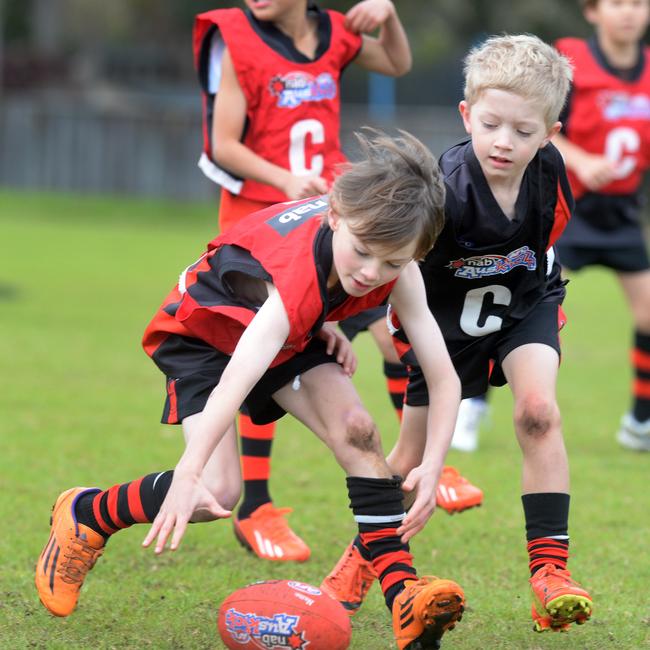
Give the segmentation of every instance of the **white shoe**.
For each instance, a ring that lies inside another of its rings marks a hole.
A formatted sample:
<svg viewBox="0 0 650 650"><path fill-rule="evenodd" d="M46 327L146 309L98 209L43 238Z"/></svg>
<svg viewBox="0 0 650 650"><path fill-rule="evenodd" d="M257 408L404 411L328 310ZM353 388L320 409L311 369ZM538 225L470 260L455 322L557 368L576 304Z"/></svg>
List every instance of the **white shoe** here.
<svg viewBox="0 0 650 650"><path fill-rule="evenodd" d="M622 446L635 451L641 451L650 452L650 419L640 423L631 413L626 413L623 417L621 423L621 427L617 433L617 440Z"/></svg>
<svg viewBox="0 0 650 650"><path fill-rule="evenodd" d="M451 448L465 452L474 452L478 447L478 437L480 424L488 409L488 406L485 400L480 398L468 398L461 401L459 408L457 420L451 444Z"/></svg>

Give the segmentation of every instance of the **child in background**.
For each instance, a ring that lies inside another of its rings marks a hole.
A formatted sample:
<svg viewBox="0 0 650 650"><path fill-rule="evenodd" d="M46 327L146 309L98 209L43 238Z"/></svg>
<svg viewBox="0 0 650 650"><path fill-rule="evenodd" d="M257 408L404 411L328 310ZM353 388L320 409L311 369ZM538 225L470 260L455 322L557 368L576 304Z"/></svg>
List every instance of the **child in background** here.
<svg viewBox="0 0 650 650"><path fill-rule="evenodd" d="M345 16L333 10L322 10L307 0L246 0L246 11L236 8L214 10L197 15L194 30L194 52L204 101L204 150L199 165L207 176L222 186L218 223L222 233L250 213L276 203L326 193L337 172L338 165L345 161L339 141L340 101L340 78L347 65L354 62L369 70L397 77L411 69L410 47L393 3L388 0L365 0L353 6ZM239 417L244 495L233 524L236 536L244 546L262 558L274 561L307 561L311 549L292 531L285 517L291 509L274 507L269 490L270 458L276 424L256 426L245 411ZM380 28L377 38L366 34ZM384 338L390 346L390 337L386 332Z"/></svg>
<svg viewBox="0 0 650 650"><path fill-rule="evenodd" d="M572 189L577 200L575 214L558 244L561 264L570 270L576 271L591 265L605 266L615 272L628 302L634 323L634 336L631 358L634 377L631 410L623 416L617 439L622 446L637 451L650 451L650 265L640 220L641 202L640 191L644 171L650 163L650 50L641 42L650 21L650 0L581 0L585 18L595 27L595 35L589 39L563 38L555 46L571 60L574 66L574 77L569 101L562 116L563 130L555 141L565 160Z"/></svg>
<svg viewBox="0 0 650 650"><path fill-rule="evenodd" d="M53 509L50 536L38 560L35 580L40 599L51 613L65 617L74 611L83 581L113 534L136 523L154 522L143 543L161 554L171 536L171 550L177 549L189 523L228 517L238 498L241 484L234 417L245 400L255 422L270 422L290 411L330 448L345 473L351 508L376 572L381 575L386 604L392 613L396 644L401 649L436 648L443 633L460 620L464 606L464 592L454 581L417 577L407 542L435 505L435 487L452 434L461 389L439 330L427 306L422 277L415 261L429 251L443 225L444 185L435 159L420 141L404 133L398 140L379 135L372 141L360 140L365 157L336 179L330 195L272 207L254 213L208 244L207 251L187 267L145 331L143 347L167 377L163 422L182 425L187 446L174 470L156 473L106 489L74 487L60 494ZM430 387L432 414L426 421L427 448L420 465L406 477L405 487L418 493L410 512L405 515L401 482L387 466L376 426L362 405L350 378L356 364L348 341L329 323L383 303L389 298L399 313Z"/></svg>
<svg viewBox="0 0 650 650"><path fill-rule="evenodd" d="M549 141L560 129L558 118L569 88L571 73L570 63L550 46L533 36L495 36L470 52L465 61L465 98L458 106L470 140L450 148L439 160L446 181L445 228L420 266L427 293L428 304L439 325L462 384L462 398L484 394L489 384L499 386L508 383L514 398L514 427L523 456L522 494L533 604L531 611L536 630L567 630L572 623L585 623L593 608L589 594L572 579L568 570L569 471L556 395L556 381L560 357L558 329L563 323L561 304L566 293L552 248L571 215L572 198L561 155ZM387 459L393 473L406 476L420 461L420 451L425 448L424 424L433 409L417 357L407 344L410 339L395 320L396 336L410 371L400 438ZM353 613L359 608L372 581L374 569L362 540L356 538L321 587Z"/></svg>

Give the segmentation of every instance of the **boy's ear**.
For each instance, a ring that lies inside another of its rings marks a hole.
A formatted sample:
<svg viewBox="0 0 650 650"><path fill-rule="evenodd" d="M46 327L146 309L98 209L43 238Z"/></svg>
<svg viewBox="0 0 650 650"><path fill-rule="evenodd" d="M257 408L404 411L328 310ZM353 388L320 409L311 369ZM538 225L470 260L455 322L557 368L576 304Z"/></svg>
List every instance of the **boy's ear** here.
<svg viewBox="0 0 650 650"><path fill-rule="evenodd" d="M588 6L582 11L586 21L590 24L595 26L597 22L598 15L597 14L597 10L595 6Z"/></svg>
<svg viewBox="0 0 650 650"><path fill-rule="evenodd" d="M329 227L332 231L336 231L338 227L340 221L340 217L334 208L330 206L327 213L327 219Z"/></svg>
<svg viewBox="0 0 650 650"><path fill-rule="evenodd" d="M458 109L462 118L465 130L469 134L471 134L470 113L470 108L468 103L466 100L462 100L458 105Z"/></svg>
<svg viewBox="0 0 650 650"><path fill-rule="evenodd" d="M558 133L559 133L562 127L562 124L559 120L550 127L545 138L544 139L539 147L541 148L545 147L552 138Z"/></svg>

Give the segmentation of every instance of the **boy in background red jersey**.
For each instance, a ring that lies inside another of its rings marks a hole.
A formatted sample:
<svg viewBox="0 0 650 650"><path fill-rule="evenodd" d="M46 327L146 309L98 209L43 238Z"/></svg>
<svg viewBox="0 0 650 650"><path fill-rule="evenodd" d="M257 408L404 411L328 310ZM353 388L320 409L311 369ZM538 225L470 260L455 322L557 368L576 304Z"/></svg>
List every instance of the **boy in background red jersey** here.
<svg viewBox="0 0 650 650"><path fill-rule="evenodd" d="M246 11L236 8L214 10L197 15L194 30L194 54L203 96L204 150L199 165L207 176L222 186L218 223L222 233L250 213L282 201L298 199L326 192L345 158L340 147L340 78L346 66L353 62L373 72L394 76L404 75L411 68L411 49L393 3L388 0L365 0L354 5L345 15L331 10L322 10L307 0L246 0ZM233 523L236 536L242 544L263 559L274 561L306 561L311 554L308 545L291 530L285 516L291 509L274 507L269 490L270 458L276 424L256 426L245 411L239 417L244 494ZM385 324L385 308L359 316L373 325L369 329L385 359L384 370L390 395L397 395L399 411L406 383L405 371L396 356ZM453 489L440 493L456 497L445 502L453 511L462 509L463 490L471 490L474 498L478 490L456 475L444 474L454 479ZM380 28L376 38L366 34Z"/></svg>
<svg viewBox="0 0 650 650"><path fill-rule="evenodd" d="M575 214L558 244L560 260L564 267L575 271L591 265L600 265L612 269L616 274L631 310L635 330L631 358L634 376L631 410L623 416L617 436L620 445L633 450L650 452L650 265L640 219L641 204L640 189L644 172L650 163L650 49L641 42L650 21L650 0L581 0L585 18L595 27L595 34L591 39L563 38L556 43L557 49L571 59L575 70L570 98L561 118L565 127L555 141L564 156L576 202Z"/></svg>

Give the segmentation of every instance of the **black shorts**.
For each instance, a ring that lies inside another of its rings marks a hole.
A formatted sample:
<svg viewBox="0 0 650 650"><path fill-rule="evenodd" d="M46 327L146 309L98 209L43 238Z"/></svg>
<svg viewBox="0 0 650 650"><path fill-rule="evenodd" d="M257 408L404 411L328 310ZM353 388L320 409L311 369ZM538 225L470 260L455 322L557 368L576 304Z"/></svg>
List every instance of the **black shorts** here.
<svg viewBox="0 0 650 650"><path fill-rule="evenodd" d="M646 271L650 266L650 262L645 244L641 238L637 245L632 246L607 248L591 248L578 246L571 244L562 244L561 239L555 246L559 256L559 262L569 270L576 271L588 266L597 265L603 266L619 272L628 273Z"/></svg>
<svg viewBox="0 0 650 650"><path fill-rule="evenodd" d="M356 315L339 322L339 327L351 342L360 332L368 330L369 326L378 321L386 318L387 305L383 305L370 308Z"/></svg>
<svg viewBox="0 0 650 650"><path fill-rule="evenodd" d="M506 356L515 349L527 344L538 343L545 344L553 348L560 355L559 329L563 323L564 316L560 305L555 302L541 302L521 321L505 329L478 339L455 354L450 355L461 382L463 399L480 395L486 392L488 385L501 386L507 383L501 365ZM428 392L426 382L419 366L409 364L409 381L406 393L405 403L412 406L428 406Z"/></svg>
<svg viewBox="0 0 650 650"><path fill-rule="evenodd" d="M155 352L153 360L167 377L166 385L167 393L161 422L168 424L179 424L186 417L202 411L210 394L218 383L231 357L198 339L171 334ZM316 366L333 362L333 356L326 353L326 344L320 339L313 339L304 350L280 365L269 368L249 393L241 409L257 424L266 424L281 418L286 413L272 398L273 393L293 381L295 377Z"/></svg>

